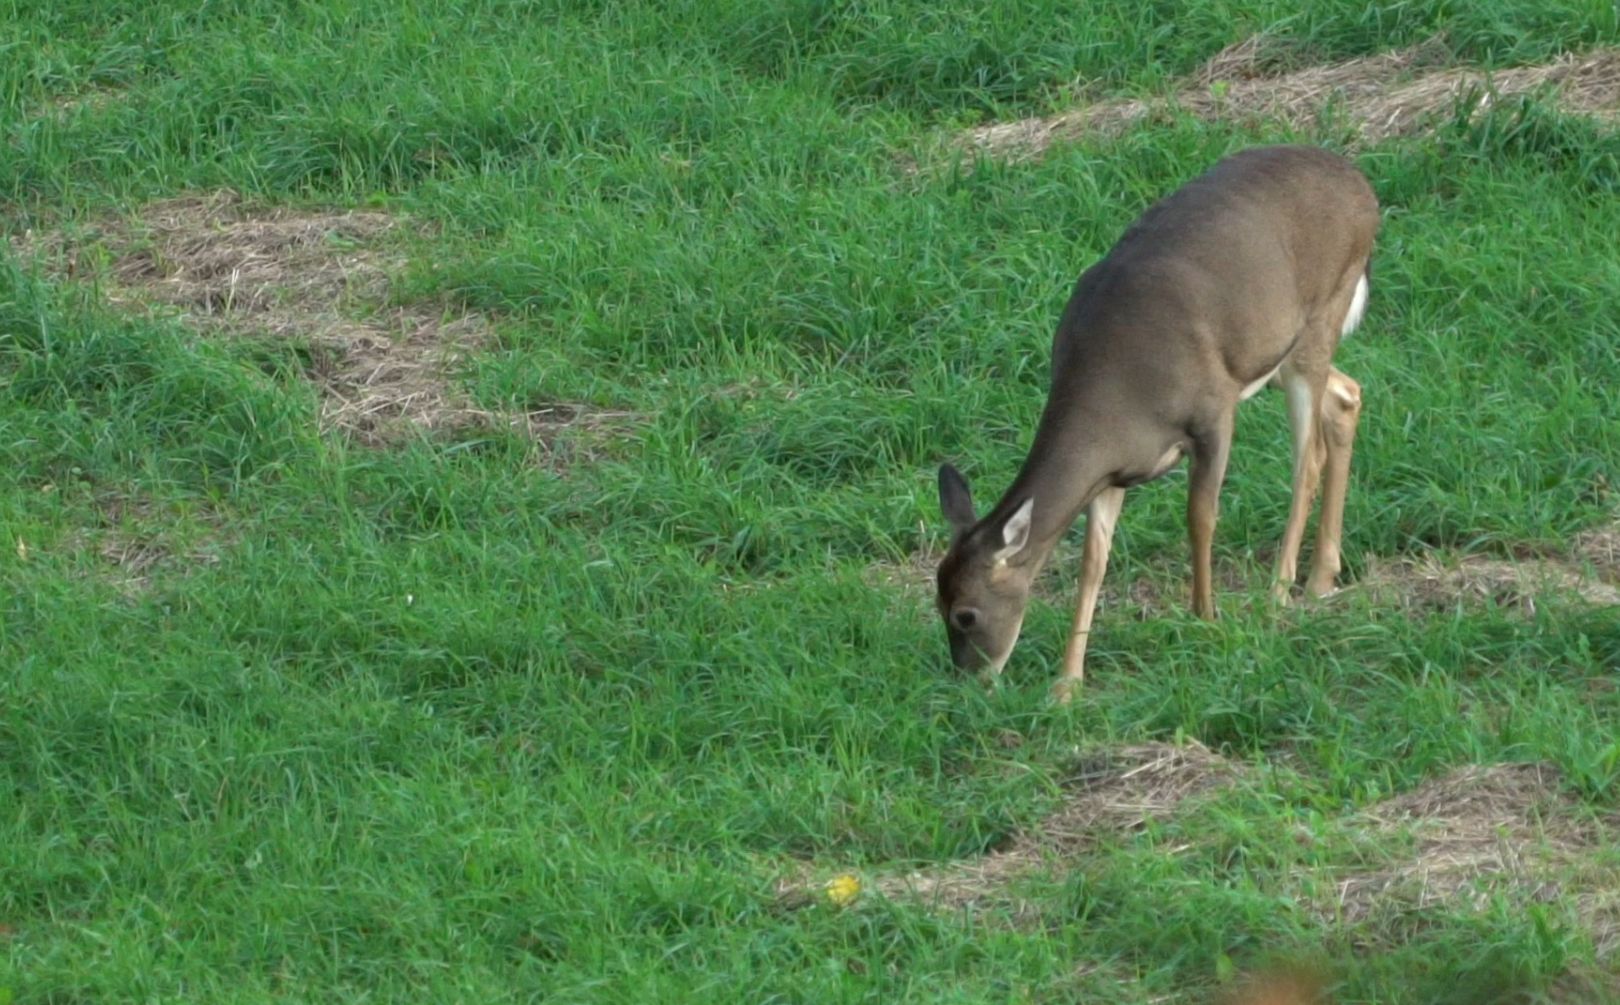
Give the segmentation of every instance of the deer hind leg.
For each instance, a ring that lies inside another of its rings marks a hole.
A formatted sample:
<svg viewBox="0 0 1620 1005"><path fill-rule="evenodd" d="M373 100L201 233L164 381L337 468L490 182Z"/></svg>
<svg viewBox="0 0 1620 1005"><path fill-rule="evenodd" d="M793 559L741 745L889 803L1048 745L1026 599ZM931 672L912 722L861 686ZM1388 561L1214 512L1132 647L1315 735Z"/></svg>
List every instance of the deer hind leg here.
<svg viewBox="0 0 1620 1005"><path fill-rule="evenodd" d="M1297 573L1298 556L1323 465L1322 425L1320 418L1326 380L1286 366L1279 376L1286 395L1293 450L1292 500L1277 558L1273 594L1278 603L1287 604Z"/></svg>
<svg viewBox="0 0 1620 1005"><path fill-rule="evenodd" d="M1079 585L1079 598L1071 633L1064 654L1061 675L1053 687L1053 696L1059 703L1067 704L1083 678L1084 662L1095 606L1108 561L1113 533L1121 510L1125 492L1124 488L1110 487L1104 489L1088 506Z"/></svg>
<svg viewBox="0 0 1620 1005"><path fill-rule="evenodd" d="M1192 607L1196 616L1209 620L1215 619L1216 609L1213 593L1212 560L1212 544L1217 517L1219 496L1226 473L1232 439L1232 416L1228 415L1217 428L1195 442L1190 463L1187 519L1192 561Z"/></svg>
<svg viewBox="0 0 1620 1005"><path fill-rule="evenodd" d="M1331 355L1339 340L1359 326L1367 304L1369 287L1365 263L1341 293L1344 310L1336 332L1324 332L1294 374L1280 373L1281 382L1288 394L1290 423L1294 434L1295 463L1293 500L1278 559L1275 594L1279 601L1286 604L1297 572L1297 558L1308 514L1324 470L1326 479L1316 552L1306 590L1317 597L1330 592L1340 567L1339 547L1351 449L1359 417L1361 389L1356 382L1331 365Z"/></svg>
<svg viewBox="0 0 1620 1005"><path fill-rule="evenodd" d="M1317 598L1332 593L1341 568L1340 544L1351 454L1361 408L1361 388L1357 382L1337 369L1330 372L1321 412L1322 440L1325 446L1324 474L1322 480L1322 506L1312 567L1306 589Z"/></svg>

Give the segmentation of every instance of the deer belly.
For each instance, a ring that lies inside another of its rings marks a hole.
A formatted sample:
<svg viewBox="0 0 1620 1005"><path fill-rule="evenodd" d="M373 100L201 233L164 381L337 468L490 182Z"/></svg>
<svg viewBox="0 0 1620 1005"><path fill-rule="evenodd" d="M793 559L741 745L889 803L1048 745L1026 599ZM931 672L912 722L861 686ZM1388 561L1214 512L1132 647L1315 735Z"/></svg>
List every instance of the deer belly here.
<svg viewBox="0 0 1620 1005"><path fill-rule="evenodd" d="M1115 483L1118 487L1125 488L1134 487L1156 479L1169 471L1181 461L1186 451L1186 443L1176 443L1169 448L1155 463L1147 473L1121 472Z"/></svg>
<svg viewBox="0 0 1620 1005"><path fill-rule="evenodd" d="M1281 363L1276 368L1262 377L1245 386L1240 392L1238 401L1245 401L1257 393L1273 379L1281 368Z"/></svg>

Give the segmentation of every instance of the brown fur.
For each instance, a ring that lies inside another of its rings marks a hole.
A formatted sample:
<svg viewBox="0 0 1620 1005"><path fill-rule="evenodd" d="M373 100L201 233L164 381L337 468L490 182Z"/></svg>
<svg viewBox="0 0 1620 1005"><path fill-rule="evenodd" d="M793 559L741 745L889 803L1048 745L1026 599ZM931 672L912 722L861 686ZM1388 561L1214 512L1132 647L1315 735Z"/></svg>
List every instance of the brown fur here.
<svg viewBox="0 0 1620 1005"><path fill-rule="evenodd" d="M1185 455L1190 459L1188 522L1193 561L1192 606L1201 617L1215 616L1210 557L1219 491L1225 477L1236 407L1244 389L1268 378L1296 399L1294 499L1278 562L1279 596L1287 595L1306 518L1320 482L1326 489L1310 589L1326 593L1337 574L1343 499L1360 399L1359 386L1331 365L1358 284L1366 275L1379 220L1378 202L1361 172L1343 158L1315 147L1253 148L1225 159L1146 211L1103 258L1080 276L1054 336L1049 397L1020 475L987 515L975 519L966 483L949 465L941 471L941 504L957 533L939 571L939 603L958 666L999 670L1016 642L1032 579L1082 509L1090 512L1079 604L1057 691L1063 699L1080 679L1093 608L1123 490L1161 476Z"/></svg>

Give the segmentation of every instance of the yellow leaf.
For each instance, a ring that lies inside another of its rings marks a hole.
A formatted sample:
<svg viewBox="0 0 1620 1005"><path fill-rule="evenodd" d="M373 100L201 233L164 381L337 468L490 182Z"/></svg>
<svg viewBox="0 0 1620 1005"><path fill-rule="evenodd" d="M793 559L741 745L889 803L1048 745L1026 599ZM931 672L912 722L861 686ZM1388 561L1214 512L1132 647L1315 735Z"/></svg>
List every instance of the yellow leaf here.
<svg viewBox="0 0 1620 1005"><path fill-rule="evenodd" d="M843 874L833 879L826 884L825 891L829 900L839 906L846 906L853 902L858 896L861 888L859 880L853 874Z"/></svg>

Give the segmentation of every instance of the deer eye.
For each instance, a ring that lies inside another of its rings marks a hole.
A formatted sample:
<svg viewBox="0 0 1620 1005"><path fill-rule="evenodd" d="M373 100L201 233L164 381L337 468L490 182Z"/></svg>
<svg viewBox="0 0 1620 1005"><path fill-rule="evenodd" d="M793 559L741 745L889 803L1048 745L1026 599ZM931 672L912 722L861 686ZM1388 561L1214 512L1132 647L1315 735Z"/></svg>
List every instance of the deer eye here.
<svg viewBox="0 0 1620 1005"><path fill-rule="evenodd" d="M965 631L973 628L978 621L978 614L976 610L969 608L957 609L952 613L951 620L957 628Z"/></svg>

